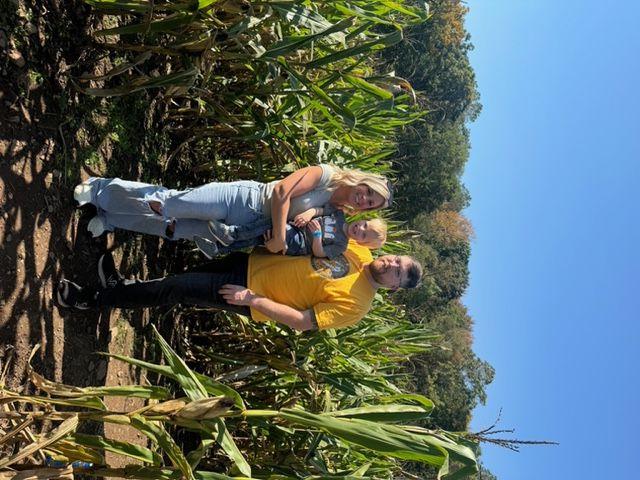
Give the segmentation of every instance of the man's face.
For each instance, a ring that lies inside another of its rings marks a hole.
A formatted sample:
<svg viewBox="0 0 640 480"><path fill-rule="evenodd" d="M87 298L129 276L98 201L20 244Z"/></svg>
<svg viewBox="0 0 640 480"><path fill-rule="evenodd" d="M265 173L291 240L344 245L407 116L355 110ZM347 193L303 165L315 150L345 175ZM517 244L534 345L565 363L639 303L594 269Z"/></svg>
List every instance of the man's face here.
<svg viewBox="0 0 640 480"><path fill-rule="evenodd" d="M377 283L389 289L396 290L402 285L406 283L409 269L412 263L411 259L407 256L391 255L380 256L370 264L370 271L373 278Z"/></svg>

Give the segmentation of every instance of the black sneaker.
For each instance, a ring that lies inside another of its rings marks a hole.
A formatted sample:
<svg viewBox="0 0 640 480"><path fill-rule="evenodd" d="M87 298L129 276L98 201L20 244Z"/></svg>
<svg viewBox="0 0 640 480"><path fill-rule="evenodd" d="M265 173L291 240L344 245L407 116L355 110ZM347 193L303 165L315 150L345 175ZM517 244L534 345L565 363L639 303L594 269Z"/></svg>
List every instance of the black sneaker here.
<svg viewBox="0 0 640 480"><path fill-rule="evenodd" d="M211 259L219 255L218 245L214 242L197 236L194 237L194 241L199 250L209 259Z"/></svg>
<svg viewBox="0 0 640 480"><path fill-rule="evenodd" d="M208 222L209 226L209 230L212 235L218 242L224 246L228 246L235 242L235 238L232 232L233 232L232 228L225 224L216 220L211 220Z"/></svg>
<svg viewBox="0 0 640 480"><path fill-rule="evenodd" d="M124 279L116 268L113 258L110 252L107 252L100 257L98 264L98 273L102 287L105 288L112 288L122 283Z"/></svg>
<svg viewBox="0 0 640 480"><path fill-rule="evenodd" d="M71 281L64 279L59 282L56 294L57 300L59 305L65 308L72 308L80 310L87 310L96 306L95 296L95 292L83 288Z"/></svg>

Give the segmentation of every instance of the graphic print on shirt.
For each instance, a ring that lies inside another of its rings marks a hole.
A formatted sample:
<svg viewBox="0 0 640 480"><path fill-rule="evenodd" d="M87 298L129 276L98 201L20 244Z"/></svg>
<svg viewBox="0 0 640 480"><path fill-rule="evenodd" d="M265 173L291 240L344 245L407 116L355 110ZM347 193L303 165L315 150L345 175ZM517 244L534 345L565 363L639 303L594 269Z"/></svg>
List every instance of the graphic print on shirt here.
<svg viewBox="0 0 640 480"><path fill-rule="evenodd" d="M332 244L336 236L336 226L337 220L332 216L323 217L323 229L322 227L323 235L323 244Z"/></svg>
<svg viewBox="0 0 640 480"><path fill-rule="evenodd" d="M348 261L344 255L341 255L332 259L311 256L311 262L312 266L317 273L325 278L332 279L336 279L341 278L347 275L349 271L349 265Z"/></svg>

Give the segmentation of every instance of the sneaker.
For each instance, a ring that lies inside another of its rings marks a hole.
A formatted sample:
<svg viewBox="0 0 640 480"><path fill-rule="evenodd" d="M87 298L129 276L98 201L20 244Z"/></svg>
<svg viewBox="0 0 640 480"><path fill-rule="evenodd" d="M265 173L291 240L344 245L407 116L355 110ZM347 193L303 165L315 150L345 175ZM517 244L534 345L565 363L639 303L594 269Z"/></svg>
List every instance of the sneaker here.
<svg viewBox="0 0 640 480"><path fill-rule="evenodd" d="M228 246L233 243L234 243L235 239L232 228L225 224L216 220L212 220L208 222L209 226L209 230L212 235L218 242L224 246Z"/></svg>
<svg viewBox="0 0 640 480"><path fill-rule="evenodd" d="M112 288L123 282L124 278L118 271L116 267L112 256L110 252L107 252L100 257L98 264L98 274L102 288Z"/></svg>
<svg viewBox="0 0 640 480"><path fill-rule="evenodd" d="M87 310L95 306L95 295L92 295L92 292L84 289L75 283L68 280L64 279L59 282L56 292L57 301L59 305L65 308L72 308L80 310Z"/></svg>
<svg viewBox="0 0 640 480"><path fill-rule="evenodd" d="M100 216L96 215L88 222L87 229L92 235L94 238L98 237L104 233L106 229L103 219Z"/></svg>
<svg viewBox="0 0 640 480"><path fill-rule="evenodd" d="M199 250L204 254L207 259L211 259L217 256L219 252L218 247L216 243L201 237L194 237L194 241Z"/></svg>
<svg viewBox="0 0 640 480"><path fill-rule="evenodd" d="M77 185L74 189L73 195L75 199L79 206L82 206L86 204L91 203L92 199L92 187L90 183L84 182Z"/></svg>

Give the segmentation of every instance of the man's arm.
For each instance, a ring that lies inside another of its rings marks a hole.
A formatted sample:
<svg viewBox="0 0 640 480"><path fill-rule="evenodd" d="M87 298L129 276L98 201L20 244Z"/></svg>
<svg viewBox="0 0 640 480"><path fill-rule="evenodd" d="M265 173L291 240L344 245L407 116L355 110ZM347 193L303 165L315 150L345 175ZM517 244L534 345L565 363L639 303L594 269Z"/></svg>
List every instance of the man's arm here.
<svg viewBox="0 0 640 480"><path fill-rule="evenodd" d="M312 309L301 311L283 304L278 303L265 297L256 294L246 287L236 285L224 284L219 291L227 303L234 305L243 305L254 309L277 322L299 331L316 330L317 326L314 313Z"/></svg>

